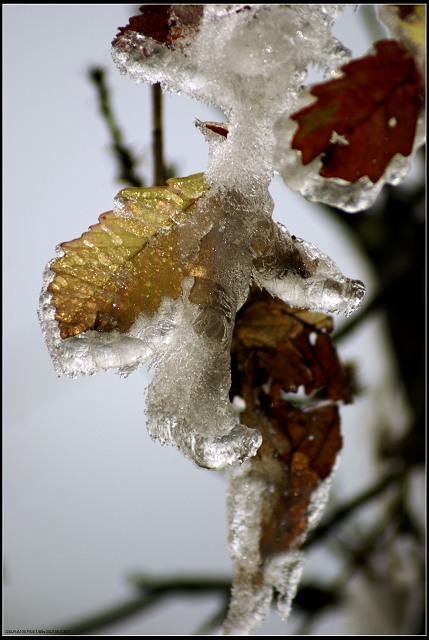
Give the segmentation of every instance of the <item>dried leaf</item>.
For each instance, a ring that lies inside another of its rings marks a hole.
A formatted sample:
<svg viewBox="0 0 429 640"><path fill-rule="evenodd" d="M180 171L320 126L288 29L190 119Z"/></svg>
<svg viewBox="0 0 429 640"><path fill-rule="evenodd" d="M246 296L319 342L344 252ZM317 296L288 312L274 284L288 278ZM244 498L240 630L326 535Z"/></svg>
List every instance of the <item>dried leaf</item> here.
<svg viewBox="0 0 429 640"><path fill-rule="evenodd" d="M211 122L203 122L205 123L201 123L201 126L206 128L215 133L221 135L221 136L226 138L228 135L229 130L227 125L223 123Z"/></svg>
<svg viewBox="0 0 429 640"><path fill-rule="evenodd" d="M247 359L239 365L242 371L247 365L247 360L252 358L257 371L257 379L265 381L272 377L286 391L296 391L302 384L308 395L317 389L325 388L327 397L333 400L351 401L344 370L339 360L328 334L333 330L333 322L331 317L321 313L294 308L264 293L254 289L251 297L237 316L234 338L233 353L236 348L240 358ZM238 388L233 390L237 395L241 395Z"/></svg>
<svg viewBox="0 0 429 640"><path fill-rule="evenodd" d="M279 398L273 399L271 394L264 400L272 402L264 408L269 418L269 429L262 429L263 441L253 464L262 466L267 475L282 478L278 484L278 490L264 505L264 517L262 521L260 547L261 557L266 560L273 555L301 545L309 527L309 510L312 496L321 481L329 477L335 464L337 454L342 446L338 409L334 403L320 404L303 410Z"/></svg>
<svg viewBox="0 0 429 640"><path fill-rule="evenodd" d="M60 245L63 255L52 262L50 269L55 275L48 287L48 292L52 294L51 302L55 309L62 339L93 329L103 332L115 331L126 332L140 313L151 316L157 311L164 295L176 300L181 293L183 278L191 273L193 262L184 252L182 238L182 225L192 217L194 203L207 191L202 173L186 178L171 178L166 187L124 189L117 195L117 206L114 210L101 215L97 224L79 238Z"/></svg>
<svg viewBox="0 0 429 640"><path fill-rule="evenodd" d="M319 482L329 477L342 442L339 427L338 407L332 402L324 401L302 407L294 405L290 396L284 397L285 392L296 391L302 384L308 397L316 389L331 400L351 401L346 375L328 334L333 328L332 319L328 316L292 308L279 300L272 299L267 293L254 289L237 321L232 348L233 362L233 393L244 398L247 407L241 415L242 422L248 426L258 427L263 436L263 442L251 465L264 468L264 474L279 478L279 465L282 470L278 493L264 504L265 515L261 533L261 556L266 559L269 548L271 553L285 549L301 539L308 527L307 514L312 494Z"/></svg>
<svg viewBox="0 0 429 640"><path fill-rule="evenodd" d="M292 141L292 148L302 151L302 162L305 166L320 154L324 154L322 159L323 165L319 175L326 178L340 178L353 183L366 174L374 184L380 179L390 161L397 153L407 156L412 152L418 115L422 107L422 81L413 58L401 44L393 40L382 40L375 44L376 53L350 62L342 67L342 77L314 86L310 91L319 100L291 116L300 125Z"/></svg>

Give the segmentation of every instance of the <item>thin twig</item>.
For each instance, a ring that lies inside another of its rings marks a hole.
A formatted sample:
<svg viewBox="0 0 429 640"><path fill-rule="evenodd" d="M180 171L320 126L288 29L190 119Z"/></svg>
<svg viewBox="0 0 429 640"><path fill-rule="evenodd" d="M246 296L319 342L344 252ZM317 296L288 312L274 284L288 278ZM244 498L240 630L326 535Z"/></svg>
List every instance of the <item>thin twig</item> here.
<svg viewBox="0 0 429 640"><path fill-rule="evenodd" d="M161 86L158 82L151 87L152 95L152 142L154 186L160 186L165 184L167 177L166 168L164 158L163 123L163 98Z"/></svg>
<svg viewBox="0 0 429 640"><path fill-rule="evenodd" d="M115 606L110 606L105 610L72 624L56 625L58 629L66 629L69 635L81 635L121 621L146 609L157 604L166 598L181 595L206 595L211 592L223 593L228 599L232 581L228 578L181 577L177 578L156 579L144 575L133 577L132 583L142 594Z"/></svg>
<svg viewBox="0 0 429 640"><path fill-rule="evenodd" d="M231 585L231 578L227 577L221 577L217 578L213 577L207 578L203 576L169 577L161 579L148 576L147 574L135 574L130 580L133 586L139 588L145 593L160 593L176 591L190 593L192 592L223 591L229 592Z"/></svg>
<svg viewBox="0 0 429 640"><path fill-rule="evenodd" d="M128 146L124 142L122 133L113 114L110 96L106 81L106 74L103 68L94 67L89 70L89 78L96 88L99 107L102 116L108 127L112 140L112 146L118 167L118 177L121 182L125 182L134 187L140 187L144 185L142 178L137 173L136 168L137 162L133 154Z"/></svg>
<svg viewBox="0 0 429 640"><path fill-rule="evenodd" d="M320 540L330 533L356 510L378 496L391 486L403 478L409 469L402 468L386 475L370 488L355 497L345 504L336 509L332 515L311 534L305 543L304 547L307 547L315 542Z"/></svg>
<svg viewBox="0 0 429 640"><path fill-rule="evenodd" d="M56 625L56 628L65 629L69 635L76 635L87 634L92 631L97 630L112 624L119 622L152 606L161 600L161 594L156 593L141 597L133 598L121 604L115 606L111 606L105 610L83 619L79 622L71 624Z"/></svg>

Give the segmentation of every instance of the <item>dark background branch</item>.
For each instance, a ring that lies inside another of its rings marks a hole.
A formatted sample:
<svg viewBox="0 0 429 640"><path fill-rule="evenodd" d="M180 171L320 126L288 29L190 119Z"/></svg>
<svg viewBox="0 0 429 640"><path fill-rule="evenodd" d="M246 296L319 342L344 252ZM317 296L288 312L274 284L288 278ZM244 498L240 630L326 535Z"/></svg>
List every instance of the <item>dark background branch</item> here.
<svg viewBox="0 0 429 640"><path fill-rule="evenodd" d="M152 104L152 143L153 165L153 186L164 185L167 179L167 174L164 156L163 123L163 99L161 85L157 83L151 86Z"/></svg>
<svg viewBox="0 0 429 640"><path fill-rule="evenodd" d="M129 145L124 142L124 137L115 117L112 109L110 92L107 85L106 74L105 70L99 67L94 67L89 70L88 76L96 91L98 105L100 113L108 128L111 139L111 147L118 171L117 180L129 186L140 187L144 186L144 180L138 175L137 168L137 160Z"/></svg>

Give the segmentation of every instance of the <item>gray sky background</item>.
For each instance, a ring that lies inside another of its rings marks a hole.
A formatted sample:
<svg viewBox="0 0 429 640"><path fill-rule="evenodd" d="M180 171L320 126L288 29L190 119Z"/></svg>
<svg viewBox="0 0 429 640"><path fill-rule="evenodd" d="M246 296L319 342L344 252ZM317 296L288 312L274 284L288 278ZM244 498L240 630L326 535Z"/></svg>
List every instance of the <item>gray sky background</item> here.
<svg viewBox="0 0 429 640"><path fill-rule="evenodd" d="M4 212L3 221L4 539L4 629L55 629L133 594L126 581L128 574L141 571L158 576L177 574L231 574L231 565L226 545L225 482L221 474L197 469L174 449L151 442L144 425L144 392L149 380L146 370L139 370L124 381L113 372L86 379L57 379L36 316L44 266L54 257L56 244L79 236L108 209L121 185L115 182L115 167L109 152L107 130L97 111L95 93L85 74L92 64L106 67L116 114L135 150L147 155L146 174L150 181L150 105L148 88L120 77L110 58L110 44L118 26L126 24L131 5L27 5L7 4L3 6L3 148ZM316 207L292 192L279 179L274 181L275 215L294 234L316 244L337 262L348 276L364 280L371 292L372 276L341 227L334 227ZM341 465L334 482L333 500L344 498L369 484L374 470L371 453L373 399L365 397L356 404L342 409L345 443ZM193 119L212 120L218 116L208 107L179 96L165 96L166 155L183 176L206 169L207 151L201 134L194 128ZM216 606L216 600L185 600L172 603L114 629L115 634L190 634ZM375 389L384 383L392 367L384 347L381 323L372 321L342 347L341 356L358 360L363 384ZM365 53L371 43L360 18L349 7L337 31L356 56ZM286 627L274 613L255 635L292 633L293 621ZM319 633L344 633L344 620L330 615L319 627ZM309 559L307 571L331 571L326 558ZM375 621L369 633L377 633Z"/></svg>

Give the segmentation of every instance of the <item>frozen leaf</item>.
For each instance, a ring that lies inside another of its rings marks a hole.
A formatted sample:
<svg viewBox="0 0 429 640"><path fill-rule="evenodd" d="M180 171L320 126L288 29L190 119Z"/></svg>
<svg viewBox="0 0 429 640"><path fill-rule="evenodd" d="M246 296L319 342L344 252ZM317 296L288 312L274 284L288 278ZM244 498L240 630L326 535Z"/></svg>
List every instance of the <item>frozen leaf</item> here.
<svg viewBox="0 0 429 640"><path fill-rule="evenodd" d="M332 111L317 112L320 100L309 105L310 92L303 91L299 100L301 109L294 115L305 114L307 131L298 129L292 117L280 117L276 124L277 146L274 156L274 165L287 185L312 201L325 203L352 213L364 210L373 204L385 184L397 185L408 175L413 155L426 140L426 129L423 94L425 58L425 49L409 42L405 37L398 37L400 42L382 40L382 46L394 51L391 64L386 59L392 55L387 51L353 61L348 68L358 70L363 60L367 66L362 77L356 73L357 86L343 93L335 105L334 94L346 86L349 79L344 75L323 85L318 85L326 106L332 106ZM392 14L382 6L379 14L392 26ZM376 83L371 87L370 81L365 91L365 74ZM292 149L298 145L305 153L305 158ZM394 17L392 33L398 35L397 21ZM386 94L386 85L393 80L391 93ZM352 130L348 131L348 116L352 115ZM337 116L344 117L343 121L333 122ZM394 83L400 73L403 82ZM371 60L375 60L376 66L371 70ZM384 58L386 62L385 73L382 69ZM373 108L371 112L370 102L375 99ZM314 134L310 134L311 126L315 127ZM382 62L381 66L377 66L377 58ZM344 109L350 107L349 115ZM361 110L363 120L359 120Z"/></svg>
<svg viewBox="0 0 429 640"><path fill-rule="evenodd" d="M51 302L56 311L55 316L63 339L94 329L103 332L118 330L121 334L129 329L140 313L151 316L157 312L164 295L176 300L181 292L183 278L191 273L193 263L182 251L180 235L184 224L192 217L193 206L206 190L202 173L186 179L170 179L167 187L123 189L117 196L114 210L101 215L98 224L94 225L78 239L60 244L60 256L50 264L50 270L55 274L47 289L52 295Z"/></svg>
<svg viewBox="0 0 429 640"><path fill-rule="evenodd" d="M251 237L258 232L258 226L244 226L246 202L230 197L229 209L224 209L218 197L208 192L202 173L188 178L170 179L166 188L124 189L116 198L114 211L100 217L100 221L79 239L61 245L58 257L48 265L41 297L40 318L57 372L72 376L115 368L125 375L149 358L153 360L156 371L147 402L148 429L153 438L164 443L172 443L200 466L218 468L254 454L260 442L260 434L238 423L228 398L230 383L229 348L237 306L245 300L251 276L253 255Z"/></svg>
<svg viewBox="0 0 429 640"><path fill-rule="evenodd" d="M314 86L310 93L317 97L318 101L292 115L291 119L299 123L299 127L292 141L292 148L301 151L303 165L307 164L320 154L324 154L320 175L326 178L341 178L352 183L366 175L374 184L382 176L389 162L398 153L406 157L412 153L418 114L422 106L422 84L413 57L395 40L382 40L375 44L376 53L350 62L342 67L342 77Z"/></svg>
<svg viewBox="0 0 429 640"><path fill-rule="evenodd" d="M232 347L233 363L232 393L241 397L246 405L240 419L248 426L257 424L264 439L255 457L240 466L234 465L227 471L230 483L228 509L230 550L236 566L230 608L223 630L224 635L245 635L260 625L268 613L274 590L278 593L277 605L281 617L287 619L303 567L304 558L300 548L308 532L318 523L326 503L331 478L342 443L338 409L332 399L350 401L350 395L343 370L327 334L332 330L332 320L327 316L300 311L272 299L267 293L254 289L248 301L239 314ZM310 353L320 339L329 342L330 366L326 378L321 377L316 355ZM323 392L324 401L309 397L303 407L301 399L285 392L307 384L307 394L316 388ZM290 353L300 365L290 364Z"/></svg>
<svg viewBox="0 0 429 640"><path fill-rule="evenodd" d="M364 289L361 283L347 279L331 261L314 247L290 235L271 218L272 202L268 193L257 198L231 189L223 192L208 187L202 174L185 178L171 178L165 188L124 189L117 195L114 211L102 215L100 221L80 238L60 245L58 257L47 266L41 299L40 318L57 373L74 376L117 367L124 376L150 358L155 368L155 374L147 396L147 429L155 440L174 445L200 466L217 469L255 454L261 441L260 433L239 423L228 396L231 384L230 347L236 312L245 303L252 280L262 281L274 295L303 308L350 313L362 300ZM203 129L221 145L227 142L222 126L211 123ZM323 349L322 336L315 349Z"/></svg>

